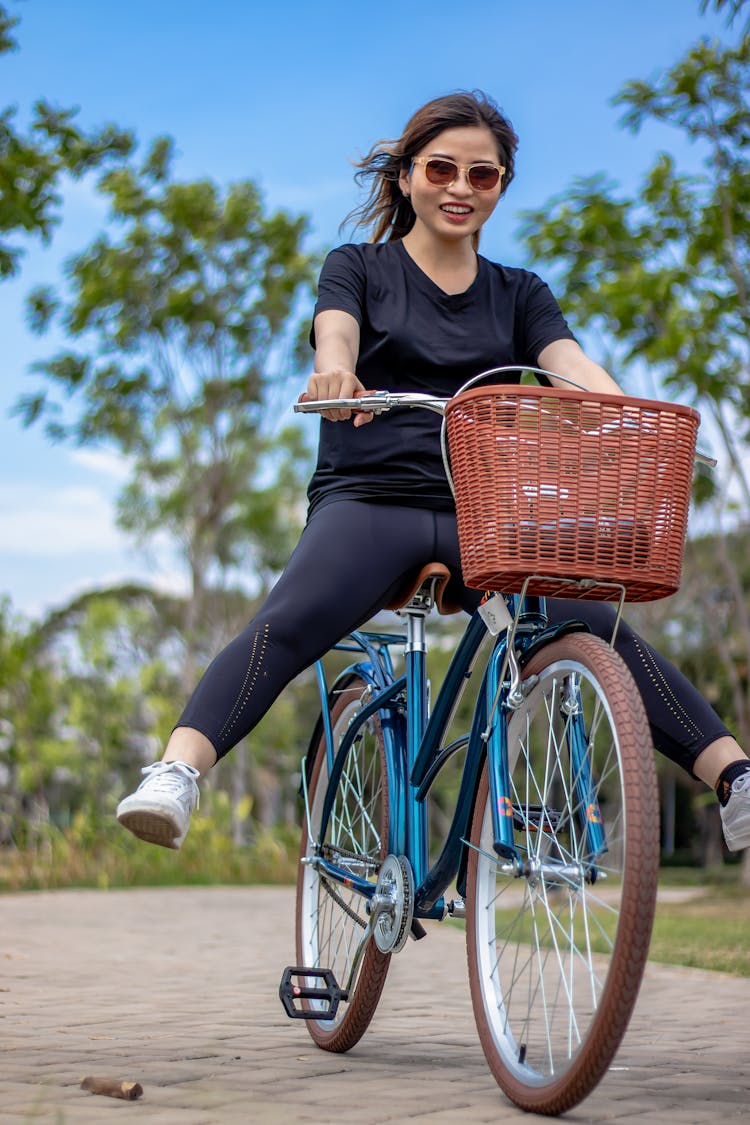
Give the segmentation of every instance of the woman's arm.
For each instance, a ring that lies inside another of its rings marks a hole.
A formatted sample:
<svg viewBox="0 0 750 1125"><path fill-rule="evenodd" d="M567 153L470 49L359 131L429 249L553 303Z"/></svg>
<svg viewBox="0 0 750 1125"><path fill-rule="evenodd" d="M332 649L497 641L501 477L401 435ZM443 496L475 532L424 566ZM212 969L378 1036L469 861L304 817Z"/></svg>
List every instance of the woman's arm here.
<svg viewBox="0 0 750 1125"><path fill-rule="evenodd" d="M308 380L307 391L303 399L313 400L343 397L348 398L365 389L363 385L354 373L358 356L360 335L359 325L355 317L346 312L338 310L326 310L317 314L314 321L315 342L316 346L314 372ZM321 411L323 417L331 421L348 420L353 412L349 410ZM372 420L372 414L355 414L354 425L359 426Z"/></svg>
<svg viewBox="0 0 750 1125"><path fill-rule="evenodd" d="M588 357L577 342L569 339L560 339L546 346L538 356L539 366L552 374L558 374L572 380L588 390L600 393L623 395L622 391L605 369ZM561 380L553 380L554 385L564 388L570 385Z"/></svg>

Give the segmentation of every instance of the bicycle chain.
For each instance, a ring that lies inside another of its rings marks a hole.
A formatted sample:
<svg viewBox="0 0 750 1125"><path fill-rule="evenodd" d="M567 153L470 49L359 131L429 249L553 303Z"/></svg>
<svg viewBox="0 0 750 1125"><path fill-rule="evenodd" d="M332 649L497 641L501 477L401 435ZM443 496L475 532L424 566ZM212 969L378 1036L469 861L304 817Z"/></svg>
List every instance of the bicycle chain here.
<svg viewBox="0 0 750 1125"><path fill-rule="evenodd" d="M378 871L382 863L382 859L373 859L368 856L363 856L362 853L349 851L337 845L327 845L323 844L320 849L320 853L323 858L334 860L337 857L357 861L364 866L372 868L373 871Z"/></svg>
<svg viewBox="0 0 750 1125"><path fill-rule="evenodd" d="M353 909L345 902L334 888L323 876L319 876L319 881L322 886L329 895L354 922L363 928L366 928L367 924L363 919L359 917Z"/></svg>

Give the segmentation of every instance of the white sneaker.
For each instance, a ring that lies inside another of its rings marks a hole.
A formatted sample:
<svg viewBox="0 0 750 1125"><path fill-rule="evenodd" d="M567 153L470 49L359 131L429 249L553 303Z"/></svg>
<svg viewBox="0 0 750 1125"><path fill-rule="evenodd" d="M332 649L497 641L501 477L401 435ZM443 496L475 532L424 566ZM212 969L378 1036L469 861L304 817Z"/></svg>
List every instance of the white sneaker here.
<svg viewBox="0 0 750 1125"><path fill-rule="evenodd" d="M116 813L118 821L140 839L165 847L178 850L187 834L192 812L199 802L199 791L197 783L200 773L195 767L182 762L156 762L142 769L144 779L136 791L119 803Z"/></svg>
<svg viewBox="0 0 750 1125"><path fill-rule="evenodd" d="M733 780L730 797L726 805L720 808L720 812L725 840L729 850L735 852L750 847L750 771Z"/></svg>

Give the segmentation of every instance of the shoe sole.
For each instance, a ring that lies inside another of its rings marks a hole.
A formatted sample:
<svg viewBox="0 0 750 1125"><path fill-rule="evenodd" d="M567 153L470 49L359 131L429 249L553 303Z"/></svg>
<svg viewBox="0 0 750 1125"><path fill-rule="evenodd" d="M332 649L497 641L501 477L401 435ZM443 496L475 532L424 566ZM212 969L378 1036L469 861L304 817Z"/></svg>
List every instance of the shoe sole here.
<svg viewBox="0 0 750 1125"><path fill-rule="evenodd" d="M169 818L152 811L125 811L117 816L118 822L141 840L173 850L179 850L182 842L178 826Z"/></svg>

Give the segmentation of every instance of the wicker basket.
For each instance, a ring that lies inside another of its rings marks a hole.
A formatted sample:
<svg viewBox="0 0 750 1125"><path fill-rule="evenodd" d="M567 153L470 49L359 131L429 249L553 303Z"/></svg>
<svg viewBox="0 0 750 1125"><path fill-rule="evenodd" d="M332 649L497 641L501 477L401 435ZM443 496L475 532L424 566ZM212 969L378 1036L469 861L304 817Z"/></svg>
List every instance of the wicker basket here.
<svg viewBox="0 0 750 1125"><path fill-rule="evenodd" d="M458 394L446 407L447 439L455 488L462 567L466 584L477 589L518 592L529 575L544 576L529 583L529 594L617 601L620 592L610 586L572 586L570 579L623 584L630 602L655 600L676 592L680 581L699 414L691 408L642 399L545 388L506 385L472 389Z"/></svg>

